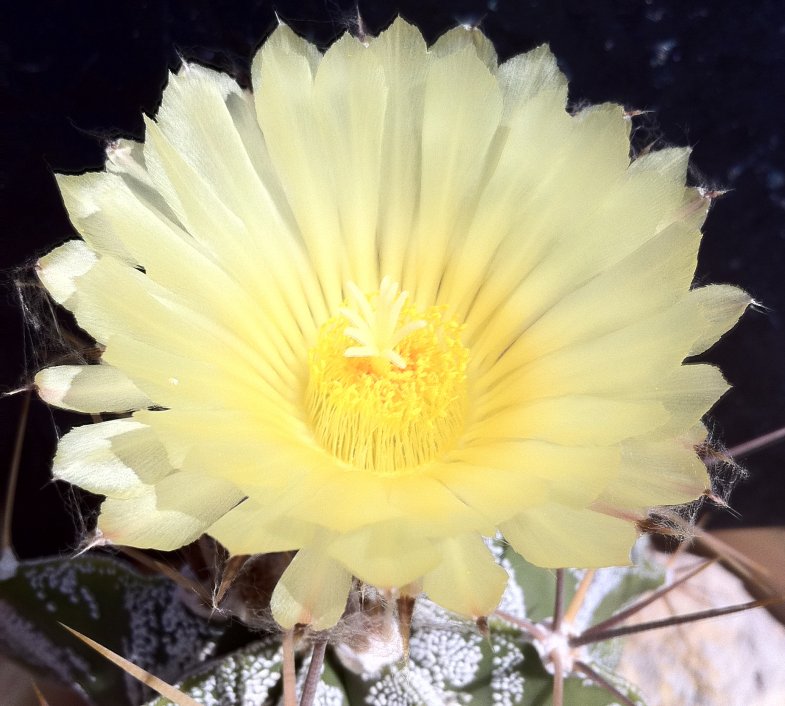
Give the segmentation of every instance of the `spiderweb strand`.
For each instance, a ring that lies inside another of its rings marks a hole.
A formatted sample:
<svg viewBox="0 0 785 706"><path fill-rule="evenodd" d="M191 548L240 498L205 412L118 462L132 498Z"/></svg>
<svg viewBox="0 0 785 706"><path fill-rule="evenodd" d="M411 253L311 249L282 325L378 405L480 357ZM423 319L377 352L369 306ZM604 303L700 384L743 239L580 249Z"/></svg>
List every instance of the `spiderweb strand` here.
<svg viewBox="0 0 785 706"><path fill-rule="evenodd" d="M32 389L28 388L24 393L12 458L10 463L3 517L2 535L0 539L0 551L4 554L12 549L12 524L14 503L24 441L32 393Z"/></svg>

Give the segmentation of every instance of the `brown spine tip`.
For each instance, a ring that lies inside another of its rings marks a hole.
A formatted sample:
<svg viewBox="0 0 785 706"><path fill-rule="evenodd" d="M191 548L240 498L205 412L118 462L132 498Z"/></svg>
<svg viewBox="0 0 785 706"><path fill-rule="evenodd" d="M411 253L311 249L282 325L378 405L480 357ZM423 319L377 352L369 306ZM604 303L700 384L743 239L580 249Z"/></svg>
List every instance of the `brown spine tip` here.
<svg viewBox="0 0 785 706"><path fill-rule="evenodd" d="M481 616L476 618L476 624L479 631L483 638L490 641L490 630L488 622L487 616Z"/></svg>
<svg viewBox="0 0 785 706"><path fill-rule="evenodd" d="M396 599L398 625L402 641L403 651L403 659L404 663L408 663L411 632L411 625L416 598L405 594Z"/></svg>
<svg viewBox="0 0 785 706"><path fill-rule="evenodd" d="M220 582L213 599L213 603L215 607L220 606L227 592L232 585L248 559L249 555L237 555L229 557L223 569Z"/></svg>

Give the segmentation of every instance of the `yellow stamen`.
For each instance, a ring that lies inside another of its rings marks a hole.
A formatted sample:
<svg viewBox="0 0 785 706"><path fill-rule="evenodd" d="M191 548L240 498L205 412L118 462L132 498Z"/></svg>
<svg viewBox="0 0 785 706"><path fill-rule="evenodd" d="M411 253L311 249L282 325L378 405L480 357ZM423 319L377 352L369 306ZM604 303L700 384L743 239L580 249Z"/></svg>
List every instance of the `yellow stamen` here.
<svg viewBox="0 0 785 706"><path fill-rule="evenodd" d="M365 295L352 282L347 285L349 297L337 314L321 327L316 344L310 352L306 403L315 437L331 453L355 467L387 475L409 471L435 458L449 448L463 428L466 404L466 371L469 351L460 342L461 326L453 320L445 321L442 307L432 307L420 312L407 302L407 292L398 293L398 285L385 277L376 293Z"/></svg>

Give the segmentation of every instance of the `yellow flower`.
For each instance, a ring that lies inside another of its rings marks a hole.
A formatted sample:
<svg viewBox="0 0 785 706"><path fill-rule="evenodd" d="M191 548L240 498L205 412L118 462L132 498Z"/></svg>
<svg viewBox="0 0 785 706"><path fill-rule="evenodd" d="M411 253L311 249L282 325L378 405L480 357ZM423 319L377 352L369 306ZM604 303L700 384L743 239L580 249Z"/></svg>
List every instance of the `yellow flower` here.
<svg viewBox="0 0 785 706"><path fill-rule="evenodd" d="M191 65L172 77L143 145L124 140L109 150L106 172L58 177L65 204L83 239L68 242L40 260L40 278L51 293L104 348L100 365L52 367L35 378L42 397L53 404L85 412L134 412L131 416L75 428L60 441L53 475L106 497L97 525L104 538L118 544L173 550L207 531L235 554L299 550L272 597L274 616L283 627L299 622L323 629L339 620L353 576L382 589L423 590L440 605L467 615L487 615L498 603L506 578L482 540L498 531L528 560L547 567L625 564L636 533L634 522L652 506L687 502L703 492L707 475L693 448L707 436L700 419L728 387L716 367L681 362L715 342L737 320L750 298L730 285L690 289L707 201L685 185L687 149L664 149L629 162L629 121L617 104L566 112L567 83L544 46L498 66L492 47L481 33L456 28L428 49L418 31L400 20L367 44L345 35L324 54L281 25L253 60L253 94L221 74Z"/></svg>

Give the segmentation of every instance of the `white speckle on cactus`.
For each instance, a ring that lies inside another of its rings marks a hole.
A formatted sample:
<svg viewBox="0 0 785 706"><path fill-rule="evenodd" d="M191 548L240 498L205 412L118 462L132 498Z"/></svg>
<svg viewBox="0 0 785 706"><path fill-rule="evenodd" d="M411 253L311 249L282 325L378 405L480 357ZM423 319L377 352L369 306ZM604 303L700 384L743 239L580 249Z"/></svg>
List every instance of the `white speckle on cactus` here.
<svg viewBox="0 0 785 706"><path fill-rule="evenodd" d="M199 681L198 685L190 688L188 693L204 706L226 706L226 704L242 704L242 706L263 706L267 703L270 692L280 679L280 665L283 651L279 648L276 652L269 654L267 650L260 650L258 644L254 644L222 659L219 663L211 668L207 677ZM333 706L333 701L319 702L321 706ZM243 691L238 694L238 687Z"/></svg>
<svg viewBox="0 0 785 706"><path fill-rule="evenodd" d="M76 566L63 563L57 565L47 566L41 565L38 570L27 574L30 586L38 600L44 603L46 608L51 612L56 612L56 602L50 599L54 596L61 596L66 598L70 604L75 605L80 604L86 607L90 618L94 620L100 619L100 611L96 599L82 582L84 573L92 573L96 569L88 568L84 565Z"/></svg>
<svg viewBox="0 0 785 706"><path fill-rule="evenodd" d="M317 688L315 699L315 706L345 706L346 700L343 691L339 688L335 686L320 682Z"/></svg>
<svg viewBox="0 0 785 706"><path fill-rule="evenodd" d="M410 643L410 664L404 667L392 666L387 674L377 681L371 673L363 674L363 680L376 682L370 686L365 702L371 706L413 706L421 704L445 706L453 704L457 706L468 702L470 695L456 692L475 680L483 656L481 648L482 637L466 627L466 621L457 621L453 616L426 599L418 599L412 621L412 635Z"/></svg>
<svg viewBox="0 0 785 706"><path fill-rule="evenodd" d="M524 678L519 672L510 672L498 673L494 672L491 682L492 692L492 701L495 706L516 706L523 697L524 691Z"/></svg>
<svg viewBox="0 0 785 706"><path fill-rule="evenodd" d="M481 643L483 638L478 634L464 630L460 631L455 629L455 618L430 601L420 600L416 605L413 620L414 632L411 640L410 653L412 660L429 671L435 683L442 685L446 684L460 688L472 682L475 678L479 664L482 659ZM417 625L429 625L428 629L417 630Z"/></svg>

